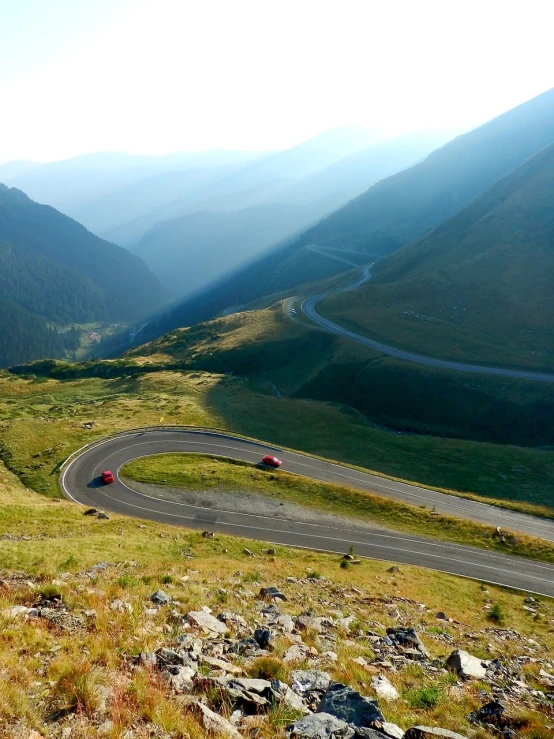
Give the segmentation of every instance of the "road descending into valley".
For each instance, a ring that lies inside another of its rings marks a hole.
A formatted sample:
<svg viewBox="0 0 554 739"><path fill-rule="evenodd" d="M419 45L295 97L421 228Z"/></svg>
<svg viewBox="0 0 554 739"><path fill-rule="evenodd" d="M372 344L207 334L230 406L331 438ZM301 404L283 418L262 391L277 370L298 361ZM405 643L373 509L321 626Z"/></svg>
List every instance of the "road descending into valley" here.
<svg viewBox="0 0 554 739"><path fill-rule="evenodd" d="M224 493L219 508L197 506L162 500L134 489L129 481L121 479L120 468L130 460L161 453L190 453L216 455L258 464L264 454L280 456L285 471L318 480L346 485L416 505L424 505L442 513L544 538L554 543L554 521L530 516L388 479L264 444L215 432L159 428L154 430L136 430L90 445L66 464L61 474L61 484L65 495L76 503L163 523L219 532L274 543L342 554L353 548L358 556L415 565L554 597L554 566L485 550L430 540L407 534L368 527L367 533L353 530L359 522L344 520L344 526L329 526L242 513L226 510ZM116 478L114 484L102 485L101 473L110 469Z"/></svg>
<svg viewBox="0 0 554 739"><path fill-rule="evenodd" d="M339 335L382 353L416 363L446 369L474 373L500 376L518 379L554 383L554 374L477 365L445 360L417 354L384 344L349 330L321 316L316 310L316 306L321 300L330 295L352 291L360 286L371 278L371 268L375 262L363 266L361 276L345 287L324 292L304 299L301 305L301 309L305 315L321 327L329 332ZM309 249L313 252L338 261L355 266L354 263L317 248L312 244Z"/></svg>

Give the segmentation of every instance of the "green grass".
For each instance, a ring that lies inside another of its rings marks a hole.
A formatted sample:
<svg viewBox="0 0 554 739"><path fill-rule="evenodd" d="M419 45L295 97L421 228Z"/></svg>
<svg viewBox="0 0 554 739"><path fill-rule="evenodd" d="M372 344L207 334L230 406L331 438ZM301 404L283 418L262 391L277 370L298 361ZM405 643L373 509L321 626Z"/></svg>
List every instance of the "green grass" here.
<svg viewBox="0 0 554 739"><path fill-rule="evenodd" d="M160 371L129 378L36 381L0 372L0 457L27 487L50 496L59 496L59 465L70 453L87 443L111 433L159 423L216 427L263 440L278 447L292 448L327 459L332 459L394 478L417 482L433 488L466 493L494 503L544 515L554 516L552 501L554 470L554 453L550 450L480 443L413 434L400 435L378 428L346 405L272 396L256 391L248 380L207 373ZM91 431L81 428L86 421L95 423Z"/></svg>
<svg viewBox="0 0 554 739"><path fill-rule="evenodd" d="M280 470L275 474L248 463L219 457L176 453L150 456L129 462L122 469L123 476L142 483L193 490L214 490L222 494L242 492L246 495L254 493L262 494L275 500L297 504L327 513L418 535L530 557L554 563L554 545L541 540L519 535L515 544L503 543L493 536L494 528L444 515L437 516L432 510L409 505L348 487L319 482ZM315 569L310 576L316 578L320 575Z"/></svg>

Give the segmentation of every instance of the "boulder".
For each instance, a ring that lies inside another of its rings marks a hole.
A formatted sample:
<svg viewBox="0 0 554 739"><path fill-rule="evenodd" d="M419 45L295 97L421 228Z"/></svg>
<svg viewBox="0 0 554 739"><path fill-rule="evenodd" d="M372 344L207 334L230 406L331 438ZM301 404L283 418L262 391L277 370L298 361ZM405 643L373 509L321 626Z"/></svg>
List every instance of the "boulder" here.
<svg viewBox="0 0 554 739"><path fill-rule="evenodd" d="M462 650L454 650L446 660L446 666L451 670L457 673L460 678L467 679L473 678L484 679L489 662L473 656L467 652Z"/></svg>
<svg viewBox="0 0 554 739"><path fill-rule="evenodd" d="M379 729L385 720L376 701L361 695L359 692L341 683L331 682L318 707L317 712L329 713L355 727L366 727Z"/></svg>
<svg viewBox="0 0 554 739"><path fill-rule="evenodd" d="M290 739L352 739L355 734L354 730L345 722L333 716L326 713L320 712L321 713L311 714L297 720L286 729L287 735Z"/></svg>
<svg viewBox="0 0 554 739"><path fill-rule="evenodd" d="M453 731L435 727L415 726L408 729L404 735L404 739L466 739L468 738Z"/></svg>
<svg viewBox="0 0 554 739"><path fill-rule="evenodd" d="M382 674L371 679L371 685L377 696L387 701L392 701L399 698L399 693L392 683Z"/></svg>
<svg viewBox="0 0 554 739"><path fill-rule="evenodd" d="M162 590L158 589L150 598L151 601L158 605L168 605L171 601L171 597Z"/></svg>
<svg viewBox="0 0 554 739"><path fill-rule="evenodd" d="M292 683L292 690L301 695L313 692L318 692L325 693L329 687L331 680L329 673L323 671L313 670L294 670L291 675Z"/></svg>
<svg viewBox="0 0 554 739"><path fill-rule="evenodd" d="M201 610L199 611L189 611L186 616L190 624L194 626L197 626L210 633L215 634L225 634L228 630L227 626L221 621L216 618L205 610Z"/></svg>
<svg viewBox="0 0 554 739"><path fill-rule="evenodd" d="M211 735L221 736L227 739L243 739L242 736L235 726L226 719L213 711L201 702L196 703L202 717L202 722L205 730Z"/></svg>

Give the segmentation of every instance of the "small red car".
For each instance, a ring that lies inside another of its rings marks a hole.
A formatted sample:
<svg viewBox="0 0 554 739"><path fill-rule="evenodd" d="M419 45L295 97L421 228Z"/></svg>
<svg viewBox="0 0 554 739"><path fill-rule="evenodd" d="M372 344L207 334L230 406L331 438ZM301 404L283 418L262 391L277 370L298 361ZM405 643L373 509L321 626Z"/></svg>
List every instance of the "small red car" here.
<svg viewBox="0 0 554 739"><path fill-rule="evenodd" d="M282 464L282 460L281 460L276 457L268 455L267 455L262 458L262 463L265 465L270 466L276 468L280 467Z"/></svg>
<svg viewBox="0 0 554 739"><path fill-rule="evenodd" d="M112 472L110 471L104 471L102 474L102 480L104 484L109 484L114 482L114 476Z"/></svg>

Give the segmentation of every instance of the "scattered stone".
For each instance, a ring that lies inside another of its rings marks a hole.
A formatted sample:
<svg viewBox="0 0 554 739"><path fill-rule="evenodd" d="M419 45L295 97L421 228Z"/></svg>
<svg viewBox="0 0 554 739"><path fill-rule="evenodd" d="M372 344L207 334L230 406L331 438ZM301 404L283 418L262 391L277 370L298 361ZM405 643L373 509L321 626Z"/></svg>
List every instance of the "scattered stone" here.
<svg viewBox="0 0 554 739"><path fill-rule="evenodd" d="M444 612L440 611L436 614L436 618L440 620L448 620L448 618Z"/></svg>
<svg viewBox="0 0 554 739"><path fill-rule="evenodd" d="M110 518L110 516L108 514L103 511L101 511L99 510L96 515L97 519L102 520L109 520Z"/></svg>
<svg viewBox="0 0 554 739"><path fill-rule="evenodd" d="M392 683L382 674L371 679L371 686L377 695L387 701L392 701L399 698L399 693Z"/></svg>
<svg viewBox="0 0 554 739"><path fill-rule="evenodd" d="M322 712L318 712L320 713L308 715L296 721L286 728L287 736L291 739L352 739L355 734L354 730L348 726L348 724L332 715Z"/></svg>
<svg viewBox="0 0 554 739"><path fill-rule="evenodd" d="M400 574L400 572L401 572L399 567L395 565L393 565L389 569L388 568L386 572L390 574Z"/></svg>
<svg viewBox="0 0 554 739"><path fill-rule="evenodd" d="M243 739L243 736L231 722L208 708L205 704L198 702L197 705L202 717L202 721L204 728L210 735L214 734L218 736L222 736L228 739Z"/></svg>
<svg viewBox="0 0 554 739"><path fill-rule="evenodd" d="M314 648L310 648L303 644L295 644L287 649L283 657L285 663L305 660L309 656L317 656L317 652Z"/></svg>
<svg viewBox="0 0 554 739"><path fill-rule="evenodd" d="M270 645L271 636L271 632L267 629L263 629L259 628L254 633L254 639L257 643L261 649L268 649Z"/></svg>
<svg viewBox="0 0 554 739"><path fill-rule="evenodd" d="M468 739L464 736L452 731L440 728L419 726L409 728L404 735L404 739Z"/></svg>
<svg viewBox="0 0 554 739"><path fill-rule="evenodd" d="M427 658L430 656L427 650L412 627L392 627L387 629L387 635L393 645L397 644L408 648L412 647L423 656Z"/></svg>
<svg viewBox="0 0 554 739"><path fill-rule="evenodd" d="M248 556L251 557L255 557L255 554L249 549L245 547L243 550L243 553Z"/></svg>
<svg viewBox="0 0 554 739"><path fill-rule="evenodd" d="M361 695L359 692L341 683L332 682L319 704L317 711L330 714L356 727L379 728L385 720L376 701Z"/></svg>
<svg viewBox="0 0 554 739"><path fill-rule="evenodd" d="M205 530L202 534L202 537L205 538L213 538L214 536L214 532L206 531Z"/></svg>
<svg viewBox="0 0 554 739"><path fill-rule="evenodd" d="M485 678L489 662L485 661L473 656L467 652L462 650L455 650L450 655L446 661L446 666L451 670L455 672L463 679L470 679L472 678L481 679Z"/></svg>
<svg viewBox="0 0 554 739"><path fill-rule="evenodd" d="M196 674L197 670L189 665L185 665L181 666L177 665L168 665L166 669L161 674L163 678L165 678L176 692L189 692L194 687L193 678Z"/></svg>
<svg viewBox="0 0 554 739"><path fill-rule="evenodd" d="M171 597L162 590L158 589L150 598L151 601L158 605L167 605L172 601Z"/></svg>
<svg viewBox="0 0 554 739"><path fill-rule="evenodd" d="M228 629L224 623L212 615L206 610L202 610L198 611L188 611L187 618L191 625L195 625L209 632L216 634L225 634Z"/></svg>
<svg viewBox="0 0 554 739"><path fill-rule="evenodd" d="M84 511L83 515L88 516L96 516L98 513L98 509L94 508L88 508L88 509Z"/></svg>
<svg viewBox="0 0 554 739"><path fill-rule="evenodd" d="M279 591L279 589L274 586L270 586L268 587L261 587L259 594L259 598L264 599L278 599L284 601L288 601L285 595Z"/></svg>
<svg viewBox="0 0 554 739"><path fill-rule="evenodd" d="M468 715L468 719L473 723L482 725L486 727L494 727L497 729L502 729L511 728L514 722L506 714L506 709L504 705L498 701L493 700Z"/></svg>

